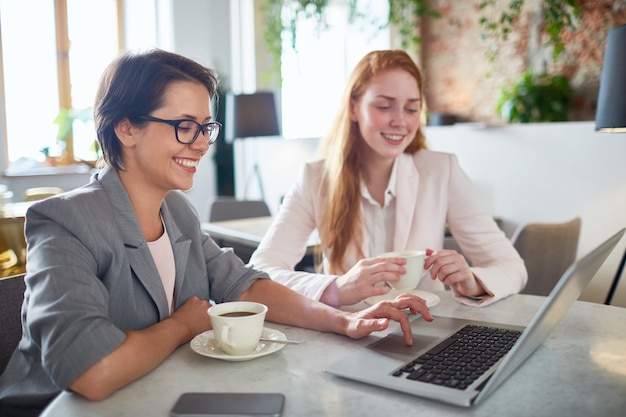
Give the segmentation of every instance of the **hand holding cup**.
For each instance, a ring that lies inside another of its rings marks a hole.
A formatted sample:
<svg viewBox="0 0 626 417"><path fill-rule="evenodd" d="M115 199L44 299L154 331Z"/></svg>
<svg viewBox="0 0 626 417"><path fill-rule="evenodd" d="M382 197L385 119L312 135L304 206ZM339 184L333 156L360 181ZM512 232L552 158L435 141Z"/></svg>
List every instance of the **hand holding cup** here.
<svg viewBox="0 0 626 417"><path fill-rule="evenodd" d="M406 263L404 266L407 272L400 275L400 279L397 281L388 281L387 284L392 288L396 290L410 290L416 288L422 278L426 275L427 271L424 270L424 263L427 257L426 252L419 250L407 250L401 251L390 252L379 255L379 257L391 258L393 257L406 259Z"/></svg>

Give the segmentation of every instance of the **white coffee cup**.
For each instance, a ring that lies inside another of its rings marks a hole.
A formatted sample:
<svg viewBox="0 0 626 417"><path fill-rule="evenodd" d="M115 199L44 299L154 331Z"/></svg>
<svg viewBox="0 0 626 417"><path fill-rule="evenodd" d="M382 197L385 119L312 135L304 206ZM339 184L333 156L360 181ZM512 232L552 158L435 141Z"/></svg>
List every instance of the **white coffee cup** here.
<svg viewBox="0 0 626 417"><path fill-rule="evenodd" d="M390 252L379 255L379 257L391 258L394 257L406 259L406 263L404 266L407 272L401 275L399 281L389 281L387 282L390 287L396 290L409 290L415 288L426 274L428 272L424 270L424 263L427 257L426 252L419 250L406 250L404 251L400 251Z"/></svg>
<svg viewBox="0 0 626 417"><path fill-rule="evenodd" d="M237 356L252 353L257 345L261 336L263 329L265 317L268 308L263 304L252 302L237 301L217 304L207 309L211 320L215 337L221 349L227 354Z"/></svg>

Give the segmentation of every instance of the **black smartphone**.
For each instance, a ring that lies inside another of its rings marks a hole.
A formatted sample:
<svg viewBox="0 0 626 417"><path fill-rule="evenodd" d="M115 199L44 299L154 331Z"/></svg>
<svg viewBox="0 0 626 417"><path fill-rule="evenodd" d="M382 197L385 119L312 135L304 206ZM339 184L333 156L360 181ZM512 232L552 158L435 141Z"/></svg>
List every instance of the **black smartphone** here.
<svg viewBox="0 0 626 417"><path fill-rule="evenodd" d="M227 417L281 417L285 400L284 394L278 393L184 393L179 398L170 412L170 417L216 417L220 416Z"/></svg>

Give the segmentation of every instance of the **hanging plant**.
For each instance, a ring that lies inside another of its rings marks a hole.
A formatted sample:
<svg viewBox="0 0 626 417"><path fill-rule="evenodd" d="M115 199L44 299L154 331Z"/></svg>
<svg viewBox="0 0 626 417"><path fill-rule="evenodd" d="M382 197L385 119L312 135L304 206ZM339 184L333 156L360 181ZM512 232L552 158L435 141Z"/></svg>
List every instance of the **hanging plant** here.
<svg viewBox="0 0 626 417"><path fill-rule="evenodd" d="M430 8L425 0L390 0L389 17L388 22L398 28L401 38L401 44L402 48L407 49L420 43L420 39L415 33L415 25L418 20L423 17L440 18L441 14L437 10Z"/></svg>
<svg viewBox="0 0 626 417"><path fill-rule="evenodd" d="M580 17L580 7L577 0L544 0L541 5L541 12L543 20L544 29L548 36L548 38L544 46L553 46L553 58L556 60L560 54L564 51L565 47L562 37L563 33L566 29L576 29L576 24ZM479 23L482 27L482 35L483 39L501 40L506 41L511 33L514 31L514 27L520 16L525 0L511 0L508 8L501 13L498 18L494 20L484 16L479 19ZM485 11L490 8L495 6L497 0L486 0L481 2L480 9ZM490 60L493 61L497 53L497 48L490 48L487 54Z"/></svg>
<svg viewBox="0 0 626 417"><path fill-rule="evenodd" d="M303 17L308 18L314 18L317 22L319 28L323 28L327 27L324 12L329 0L264 0L262 6L262 10L265 14L265 40L269 54L272 56L274 71L277 76L280 83L282 48L282 38L283 32L288 32L291 39L291 46L295 51L297 40L297 21ZM288 10L289 17L284 19L283 10Z"/></svg>
<svg viewBox="0 0 626 417"><path fill-rule="evenodd" d="M265 29L264 36L268 51L273 59L273 70L280 81L283 33L288 33L290 37L291 49L296 50L297 43L298 21L303 18L316 20L318 30L323 30L328 27L326 19L325 11L331 0L263 0L261 8L265 15ZM378 29L383 29L392 25L398 29L402 48L406 49L419 46L420 39L415 32L416 22L421 17L440 18L439 12L429 7L426 0L389 0L389 10L387 21ZM359 0L346 0L349 8L349 23L353 23L359 19L369 19L364 14L359 12Z"/></svg>

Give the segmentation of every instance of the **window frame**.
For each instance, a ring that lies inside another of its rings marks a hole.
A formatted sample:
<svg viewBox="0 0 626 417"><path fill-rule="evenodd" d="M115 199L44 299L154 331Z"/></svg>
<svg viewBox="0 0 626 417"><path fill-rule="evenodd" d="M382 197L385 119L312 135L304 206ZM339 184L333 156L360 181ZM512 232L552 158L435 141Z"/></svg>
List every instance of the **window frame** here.
<svg viewBox="0 0 626 417"><path fill-rule="evenodd" d="M71 86L70 61L69 55L70 51L69 26L67 14L67 0L54 0L56 39L57 64L59 95L59 109L65 108L72 109ZM123 0L116 0L117 20L117 28L118 50L121 51L125 50L124 39L124 13ZM75 161L74 152L73 134L70 128L70 132L65 141L67 148L66 158L70 161Z"/></svg>

